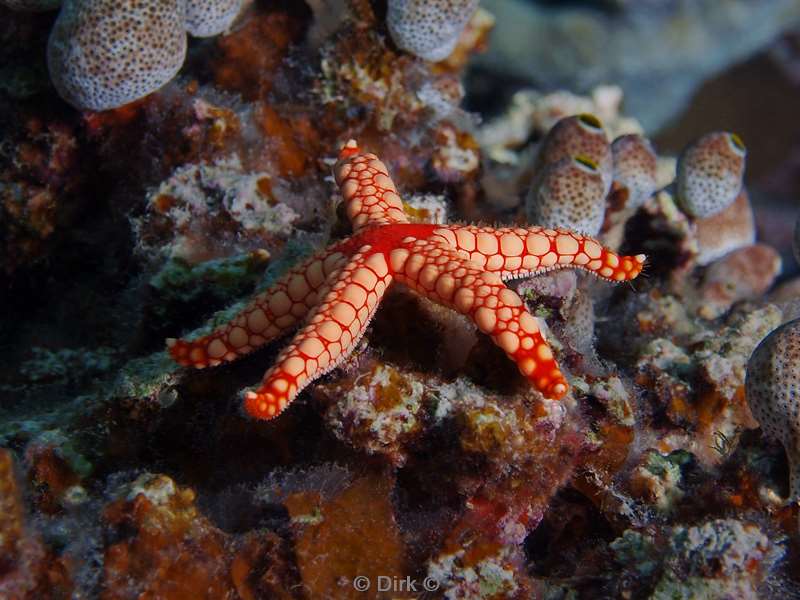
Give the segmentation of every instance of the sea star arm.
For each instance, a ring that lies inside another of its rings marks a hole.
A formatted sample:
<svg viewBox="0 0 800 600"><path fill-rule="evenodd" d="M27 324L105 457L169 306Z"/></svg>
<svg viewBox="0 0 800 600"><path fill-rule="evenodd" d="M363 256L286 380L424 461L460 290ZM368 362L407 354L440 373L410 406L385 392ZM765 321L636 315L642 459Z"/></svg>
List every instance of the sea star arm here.
<svg viewBox="0 0 800 600"><path fill-rule="evenodd" d="M270 288L256 296L234 319L207 335L194 340L168 338L167 345L173 360L184 366L203 368L234 360L253 351L297 325L307 314L316 303L319 292L323 290L325 282L344 264L345 256L336 250L326 250L315 254L284 275Z"/></svg>
<svg viewBox="0 0 800 600"><path fill-rule="evenodd" d="M331 369L350 354L365 331L392 277L389 273L385 255L380 252L369 252L370 246L365 246L349 259L348 263L341 271L323 301L309 317L308 324L298 332L292 342L279 356L274 366L267 371L259 388L245 393L245 409L248 414L258 419L270 419L279 415L305 386Z"/></svg>
<svg viewBox="0 0 800 600"><path fill-rule="evenodd" d="M390 252L390 269L396 280L410 287L425 297L469 316L481 331L487 334L517 365L521 373L548 398L559 399L567 393L568 385L539 326L537 319L530 314L518 294L504 285L498 273L489 272L465 257L456 250L434 239L419 239Z"/></svg>
<svg viewBox="0 0 800 600"><path fill-rule="evenodd" d="M334 169L335 178L344 199L347 214L356 233L365 228L377 225L404 224L409 222L403 210L402 201L384 163L374 154L362 154L355 140L350 140L343 147Z"/></svg>
<svg viewBox="0 0 800 600"><path fill-rule="evenodd" d="M496 228L452 225L435 229L432 236L445 242L485 270L497 273L505 280L540 274L559 268L582 268L601 278L616 282L634 279L641 272L645 259L645 255L621 256L602 246L596 239L563 229L552 230L538 227L522 228Z"/></svg>

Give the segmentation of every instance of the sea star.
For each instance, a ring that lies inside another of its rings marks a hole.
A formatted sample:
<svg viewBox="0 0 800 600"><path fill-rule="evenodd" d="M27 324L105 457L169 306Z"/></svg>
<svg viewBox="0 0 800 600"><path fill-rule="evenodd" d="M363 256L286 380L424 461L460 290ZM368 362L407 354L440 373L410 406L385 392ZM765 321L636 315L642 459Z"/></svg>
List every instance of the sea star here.
<svg viewBox="0 0 800 600"><path fill-rule="evenodd" d="M313 255L282 277L274 286L256 296L234 319L208 335L192 341L170 339L166 341L172 357L182 365L204 368L239 358L284 333L305 318L306 323L266 373L258 390L245 392L245 410L255 418L270 419L281 413L305 386L346 359L364 333L388 286L396 280L427 298L468 316L516 363L521 373L548 398L560 399L569 388L536 319L527 310L520 296L502 281L566 267L582 268L610 281L632 280L641 272L646 256L618 256L592 238L572 232L538 227L497 228L468 225L409 224L401 200L384 164L373 154L363 154L352 139L342 149L334 170L355 234Z"/></svg>

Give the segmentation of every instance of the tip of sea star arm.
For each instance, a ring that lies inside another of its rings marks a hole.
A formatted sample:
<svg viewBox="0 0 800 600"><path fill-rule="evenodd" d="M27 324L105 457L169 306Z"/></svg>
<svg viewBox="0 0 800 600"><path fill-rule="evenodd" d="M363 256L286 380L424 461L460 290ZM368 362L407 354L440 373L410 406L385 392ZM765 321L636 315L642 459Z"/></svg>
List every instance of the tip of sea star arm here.
<svg viewBox="0 0 800 600"><path fill-rule="evenodd" d="M631 255L627 256L619 255L609 249L604 248L601 255L598 259L591 260L585 267L599 277L614 282L630 281L638 277L641 273L645 265L647 258L644 254Z"/></svg>
<svg viewBox="0 0 800 600"><path fill-rule="evenodd" d="M360 150L356 141L356 140L351 138L341 147L339 155L339 161L344 160L360 153Z"/></svg>
<svg viewBox="0 0 800 600"><path fill-rule="evenodd" d="M270 420L278 416L284 410L288 403L288 399L284 397L279 397L272 393L259 390L260 391L247 391L244 395L244 409L247 414L253 418L261 420Z"/></svg>
<svg viewBox="0 0 800 600"><path fill-rule="evenodd" d="M545 395L548 398L555 400L559 400L565 396L569 388L568 384L563 380L561 381L557 381L553 383L549 386Z"/></svg>
<svg viewBox="0 0 800 600"><path fill-rule="evenodd" d="M629 280L638 277L644 269L647 257L643 254L638 254L632 257L631 265L629 268L627 261L623 261L623 266L629 270L623 274L626 276L624 278Z"/></svg>

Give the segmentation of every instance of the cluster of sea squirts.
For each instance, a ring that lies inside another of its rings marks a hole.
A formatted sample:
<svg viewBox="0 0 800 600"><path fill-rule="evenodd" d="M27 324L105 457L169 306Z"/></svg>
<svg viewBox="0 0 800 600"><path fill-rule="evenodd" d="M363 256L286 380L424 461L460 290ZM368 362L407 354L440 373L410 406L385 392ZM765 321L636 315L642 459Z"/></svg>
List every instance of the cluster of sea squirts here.
<svg viewBox="0 0 800 600"><path fill-rule="evenodd" d="M608 207L612 204L628 218L657 192L657 157L650 142L640 135L630 134L618 137L610 144L599 120L589 113L564 118L555 124L542 141L535 159L533 181L524 203L527 221L549 227L565 227L595 235L609 235ZM682 211L698 225L708 223L716 235L707 235L700 264L706 264L754 241L751 206L743 189L746 149L738 134L727 132L713 132L703 136L684 149L677 162L676 178L667 188ZM774 330L757 346L748 363L746 398L765 435L780 442L786 450L790 472L789 501L796 501L800 496L800 319L795 319ZM719 215L732 209L732 236L727 236ZM800 221L799 217L795 229L795 251L800 262ZM738 230L741 221L749 221L750 228L742 236ZM622 203L610 201L612 189L614 195L622 194ZM737 200L745 206L732 207Z"/></svg>

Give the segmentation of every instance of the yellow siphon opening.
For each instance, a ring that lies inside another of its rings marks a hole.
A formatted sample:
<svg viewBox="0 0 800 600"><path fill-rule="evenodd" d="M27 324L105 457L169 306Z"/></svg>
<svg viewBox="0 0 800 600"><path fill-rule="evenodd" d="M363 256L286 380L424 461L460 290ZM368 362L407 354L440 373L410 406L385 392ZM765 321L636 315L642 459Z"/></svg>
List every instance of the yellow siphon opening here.
<svg viewBox="0 0 800 600"><path fill-rule="evenodd" d="M579 121L591 127L598 129L602 129L602 125L599 119L595 116L591 114L587 113L583 113L578 116Z"/></svg>
<svg viewBox="0 0 800 600"><path fill-rule="evenodd" d="M598 171L598 166L596 162L589 158L582 155L578 155L573 158L574 161L578 163L582 166L587 168L594 172Z"/></svg>
<svg viewBox="0 0 800 600"><path fill-rule="evenodd" d="M745 152L746 148L740 136L735 133L731 133L729 137L733 146L741 152Z"/></svg>

